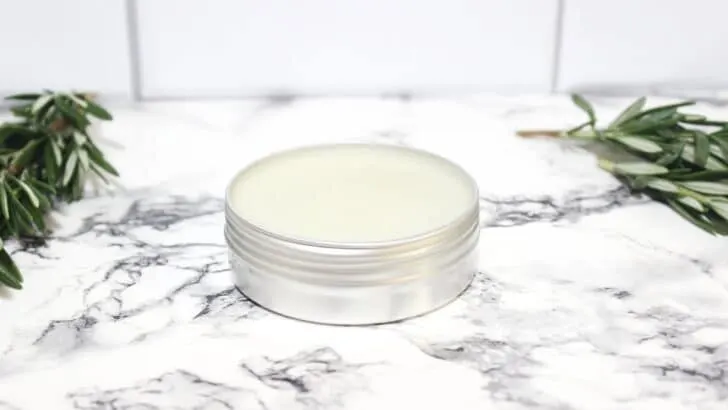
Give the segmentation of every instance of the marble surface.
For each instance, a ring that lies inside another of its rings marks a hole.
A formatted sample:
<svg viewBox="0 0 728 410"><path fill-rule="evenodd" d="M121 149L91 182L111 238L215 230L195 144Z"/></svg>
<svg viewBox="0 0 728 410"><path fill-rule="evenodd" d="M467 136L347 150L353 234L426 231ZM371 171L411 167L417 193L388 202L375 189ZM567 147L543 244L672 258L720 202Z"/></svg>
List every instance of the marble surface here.
<svg viewBox="0 0 728 410"><path fill-rule="evenodd" d="M54 237L44 245L14 245L14 256L26 274L26 290L16 293L4 292L0 301L0 410L130 409L458 409L728 409L728 241L702 233L659 204L629 196L612 177L597 168L592 154L573 144L544 139L519 139L512 132L517 128L567 127L583 119L565 97L507 96L414 99L394 96L386 98L312 99L273 98L265 100L150 103L112 107L116 120L100 127L102 142L123 174L120 187L58 210ZM481 184L483 219L480 272L472 286L459 300L432 314L402 323L369 327L332 327L303 323L273 315L251 304L232 287L223 236L223 188L234 171L261 156L285 147L330 141L367 141L414 146L449 157L469 170ZM615 113L627 100L601 99L597 108L606 117ZM728 117L728 108L702 104L695 111Z"/></svg>

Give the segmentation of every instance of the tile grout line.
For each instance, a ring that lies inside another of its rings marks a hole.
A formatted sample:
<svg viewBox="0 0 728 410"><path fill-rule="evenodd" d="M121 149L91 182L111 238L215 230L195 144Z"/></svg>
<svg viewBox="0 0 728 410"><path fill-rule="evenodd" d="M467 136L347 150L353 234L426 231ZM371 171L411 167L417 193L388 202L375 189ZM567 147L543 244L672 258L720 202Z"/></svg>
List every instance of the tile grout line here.
<svg viewBox="0 0 728 410"><path fill-rule="evenodd" d="M556 23L554 43L552 69L551 76L550 93L554 94L557 90L559 79L561 64L562 45L563 33L563 28L565 5L566 0L557 0Z"/></svg>
<svg viewBox="0 0 728 410"><path fill-rule="evenodd" d="M132 101L139 101L142 99L141 92L141 71L139 53L139 43L137 17L137 0L126 0L126 21L129 61L130 75L129 82Z"/></svg>

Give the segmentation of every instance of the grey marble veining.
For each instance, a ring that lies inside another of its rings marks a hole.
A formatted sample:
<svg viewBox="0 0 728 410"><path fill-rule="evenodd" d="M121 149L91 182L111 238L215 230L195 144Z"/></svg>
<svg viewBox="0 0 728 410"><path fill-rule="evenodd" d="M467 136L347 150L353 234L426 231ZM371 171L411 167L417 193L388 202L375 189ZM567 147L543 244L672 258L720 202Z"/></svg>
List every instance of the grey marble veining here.
<svg viewBox="0 0 728 410"><path fill-rule="evenodd" d="M86 200L57 211L54 237L44 243L14 245L14 255L26 274L26 291L3 294L0 300L0 410L131 409L398 409L402 408L503 409L726 409L728 396L728 241L703 234L660 205L630 195L611 177L597 168L592 154L573 144L544 139L515 138L515 128L567 127L582 119L566 98L529 96L477 96L454 99L387 98L153 103L115 109L117 120L100 128L102 140L123 173L122 188L93 194ZM224 186L233 172L261 155L291 146L331 141L367 141L414 146L448 156L470 171L480 184L483 215L480 273L463 297L437 312L401 323L368 327L317 326L279 317L254 306L232 287L222 231ZM613 115L625 100L600 100L600 112ZM724 108L704 104L695 109L713 115L728 115Z"/></svg>

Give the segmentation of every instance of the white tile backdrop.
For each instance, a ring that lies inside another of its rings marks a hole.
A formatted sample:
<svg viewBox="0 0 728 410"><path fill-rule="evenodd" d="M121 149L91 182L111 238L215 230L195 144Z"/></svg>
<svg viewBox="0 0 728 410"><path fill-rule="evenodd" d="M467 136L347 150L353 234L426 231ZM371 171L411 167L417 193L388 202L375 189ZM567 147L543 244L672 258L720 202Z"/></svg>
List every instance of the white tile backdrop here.
<svg viewBox="0 0 728 410"><path fill-rule="evenodd" d="M562 21L562 38L558 78L558 89L564 90L593 85L653 85L716 86L725 87L728 83L728 25L725 20L728 15L728 0L567 0Z"/></svg>
<svg viewBox="0 0 728 410"><path fill-rule="evenodd" d="M127 16L125 0L0 0L0 94L49 88L58 89L76 89L91 90L114 96L129 96L131 87Z"/></svg>
<svg viewBox="0 0 728 410"><path fill-rule="evenodd" d="M728 47L724 46L728 25L722 23L728 9L728 0L401 0L63 0L0 0L0 94L46 87L95 90L109 96L144 98L225 97L288 93L324 94L329 93L362 94L408 92L456 93L462 91L529 92L567 91L586 86L612 87L646 85L728 87Z"/></svg>
<svg viewBox="0 0 728 410"><path fill-rule="evenodd" d="M551 83L551 62L553 57L556 21L556 0L521 0L499 1L469 0L209 0L203 3L198 0L152 0L138 2L140 56L142 79L142 94L149 97L256 94L271 91L317 93L413 89L428 91L471 89L549 91Z"/></svg>

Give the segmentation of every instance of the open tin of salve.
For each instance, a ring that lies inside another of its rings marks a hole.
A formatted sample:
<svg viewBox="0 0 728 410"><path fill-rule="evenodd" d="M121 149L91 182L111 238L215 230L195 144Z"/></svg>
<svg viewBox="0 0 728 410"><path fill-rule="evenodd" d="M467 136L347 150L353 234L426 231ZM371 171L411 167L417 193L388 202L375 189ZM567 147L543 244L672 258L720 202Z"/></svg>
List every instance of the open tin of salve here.
<svg viewBox="0 0 728 410"><path fill-rule="evenodd" d="M257 161L238 173L229 184L226 195L226 236L234 279L240 291L257 304L283 315L312 322L353 325L391 322L429 312L451 302L468 286L477 268L477 244L479 236L479 209L477 184L462 168L442 157L422 151L398 146L366 144L334 144L304 147L277 153Z"/></svg>

